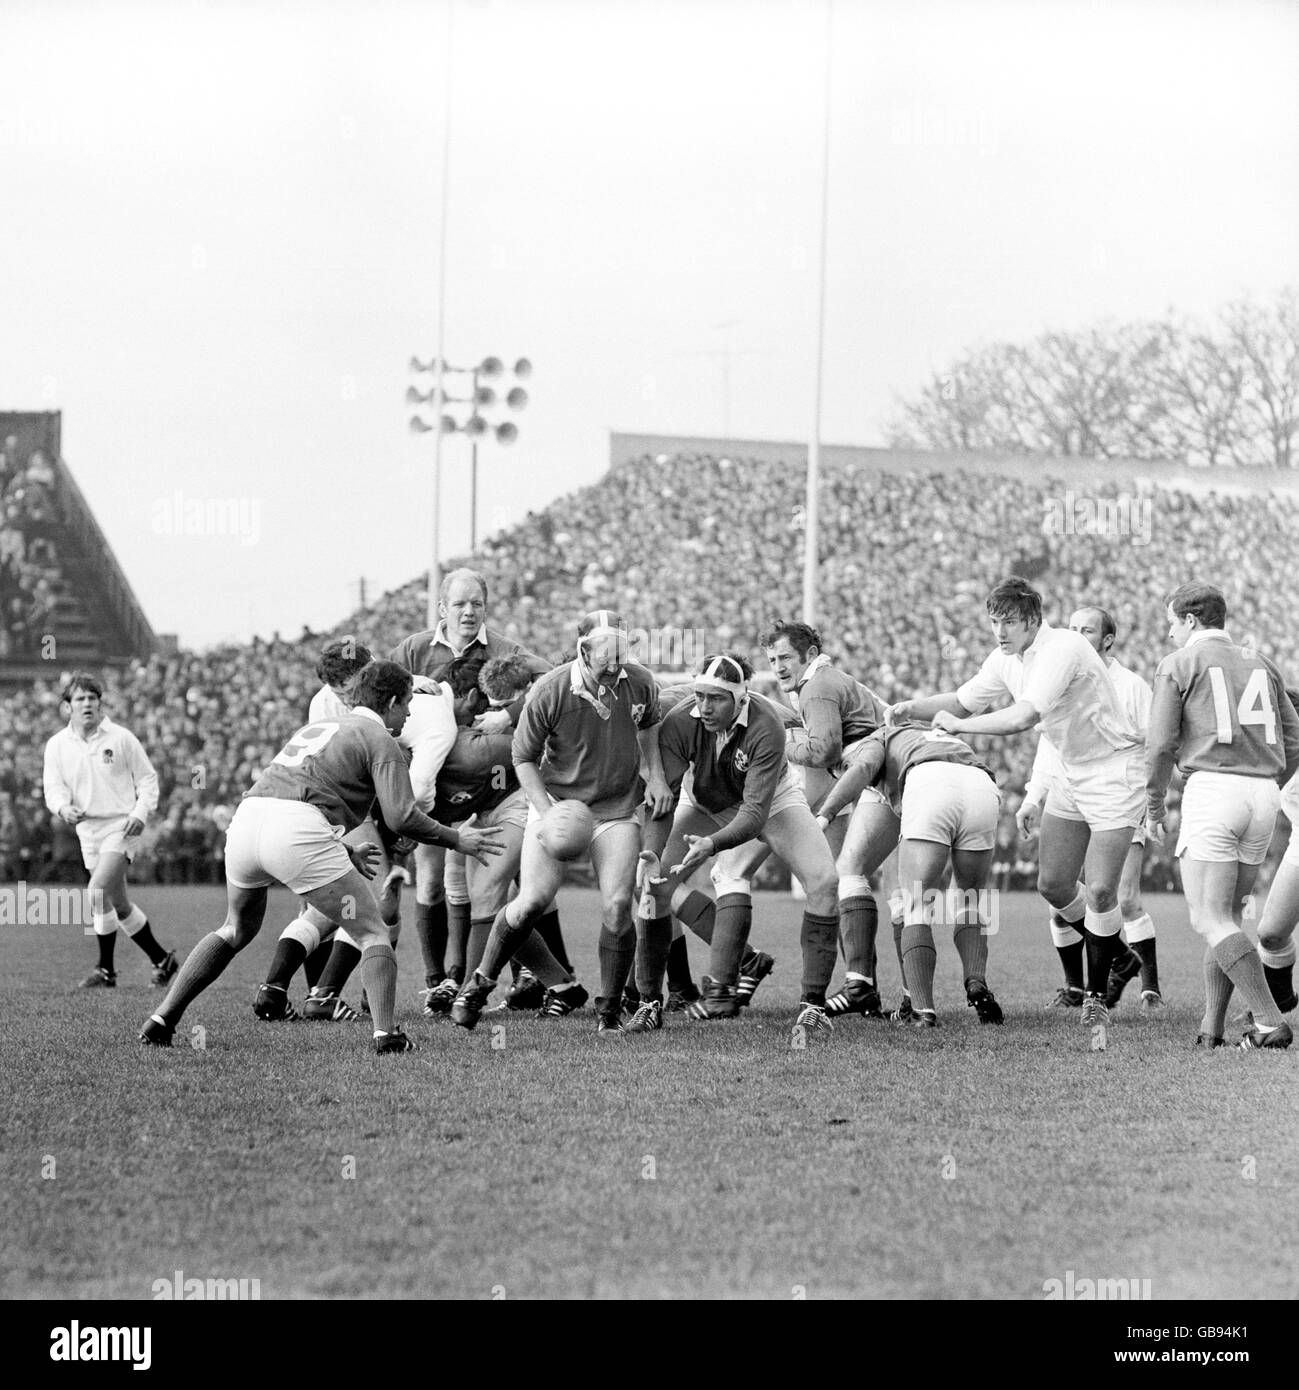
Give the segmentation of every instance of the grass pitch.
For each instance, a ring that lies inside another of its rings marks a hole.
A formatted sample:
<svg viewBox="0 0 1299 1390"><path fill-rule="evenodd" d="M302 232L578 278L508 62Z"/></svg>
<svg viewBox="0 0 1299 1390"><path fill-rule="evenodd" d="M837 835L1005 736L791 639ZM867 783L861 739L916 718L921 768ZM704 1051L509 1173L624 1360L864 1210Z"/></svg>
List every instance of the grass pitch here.
<svg viewBox="0 0 1299 1390"><path fill-rule="evenodd" d="M849 1018L801 1051L789 1046L799 975L798 904L778 895L757 898L753 938L778 964L742 1021L696 1025L672 1015L659 1035L599 1039L589 1009L560 1022L486 1015L473 1035L418 1015L419 951L412 929L402 938L398 1016L421 1046L409 1057L375 1058L363 1025L260 1024L249 1007L293 900L274 895L262 936L185 1016L173 1052L139 1049L134 1034L156 999L143 955L121 938L116 991L75 991L94 959L93 944L74 927L5 927L0 997L5 1092L0 1198L6 1245L3 1296L151 1299L155 1279L258 1279L261 1297L1042 1298L1048 1279L1148 1279L1153 1298L1272 1297L1299 1284L1299 1249L1276 1236L1295 1207L1299 1055L1192 1050L1202 1001L1198 948L1180 898L1152 899L1168 1015L1142 1020L1132 987L1100 1053L1074 1013L1044 1012L1059 972L1035 897L1004 898L988 976L1008 1015L1004 1028L982 1027L964 1002L955 950L939 936L938 1006L943 1027L927 1033ZM160 939L184 952L223 918L223 889L138 888ZM560 902L566 932L583 980L595 986L598 907L593 893L567 891ZM897 969L888 944L881 969L886 1005L896 1001ZM708 965L694 942L696 976Z"/></svg>

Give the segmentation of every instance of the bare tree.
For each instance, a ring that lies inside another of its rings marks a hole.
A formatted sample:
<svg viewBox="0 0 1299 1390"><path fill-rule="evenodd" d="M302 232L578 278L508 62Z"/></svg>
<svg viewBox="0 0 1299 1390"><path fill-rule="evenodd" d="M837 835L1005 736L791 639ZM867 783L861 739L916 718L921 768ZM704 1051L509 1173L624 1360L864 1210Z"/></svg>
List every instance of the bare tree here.
<svg viewBox="0 0 1299 1390"><path fill-rule="evenodd" d="M1292 468L1299 465L1295 442L1299 426L1299 290L1292 286L1284 289L1271 306L1260 305L1247 298L1230 303L1221 315L1228 346L1245 369L1241 408L1259 461L1275 467Z"/></svg>

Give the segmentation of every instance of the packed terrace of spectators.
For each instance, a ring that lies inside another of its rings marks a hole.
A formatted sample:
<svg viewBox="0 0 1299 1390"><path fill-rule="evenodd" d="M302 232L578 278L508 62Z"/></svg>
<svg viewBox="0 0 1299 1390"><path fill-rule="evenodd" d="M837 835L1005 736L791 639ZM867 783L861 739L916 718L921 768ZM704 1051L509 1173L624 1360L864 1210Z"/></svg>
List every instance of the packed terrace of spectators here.
<svg viewBox="0 0 1299 1390"><path fill-rule="evenodd" d="M1228 598L1230 630L1276 660L1292 686L1299 678L1293 634L1299 587L1292 556L1299 511L1287 497L1173 491L1138 482L1097 486L1087 497L1116 504L1099 534L1082 512L1059 524L1067 490L1082 497L1085 461L1072 482L1063 464L1045 465L1040 482L958 473L868 473L828 468L822 480L820 629L831 657L889 701L954 687L973 673L991 646L982 599L1006 573L1023 573L1044 591L1048 621L1061 625L1084 602L1108 607L1118 622L1117 658L1149 679L1167 647L1163 598L1175 584L1193 578L1220 584ZM490 580L490 624L554 661L572 649L575 618L593 607L617 608L634 628L692 634L685 651L744 650L766 666L754 636L772 617L798 617L801 606L803 503L801 470L763 461L695 454L642 457L486 541L469 562ZM223 829L240 795L303 717L315 683L313 663L328 633L141 661L109 679L108 712L136 732L160 772L163 799L139 868L168 881L219 881ZM11 877L61 874L76 852L52 831L39 794L43 742L58 728L61 672L0 706L0 867ZM1018 841L1013 821L1036 742L1027 735L1011 740L974 740L996 771L1004 793L997 878L1002 887L1031 885L1035 848ZM406 634L425 628L424 583L413 582L339 624L384 655ZM1147 887L1163 889L1177 885L1170 848L1147 854Z"/></svg>

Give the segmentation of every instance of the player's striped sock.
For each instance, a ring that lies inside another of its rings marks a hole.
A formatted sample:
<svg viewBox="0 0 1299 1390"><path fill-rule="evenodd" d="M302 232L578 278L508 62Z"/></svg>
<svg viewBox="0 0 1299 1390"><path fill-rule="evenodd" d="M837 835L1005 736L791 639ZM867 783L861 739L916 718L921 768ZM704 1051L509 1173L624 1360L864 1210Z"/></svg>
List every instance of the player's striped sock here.
<svg viewBox="0 0 1299 1390"><path fill-rule="evenodd" d="M152 964L157 965L167 958L168 952L156 941L145 913L137 904L131 902L128 916L120 921L121 928L146 955Z"/></svg>
<svg viewBox="0 0 1299 1390"><path fill-rule="evenodd" d="M1227 1012L1234 987L1232 981L1220 968L1213 948L1206 946L1203 965L1206 994L1205 1012L1199 1030L1201 1034L1214 1038L1224 1038Z"/></svg>
<svg viewBox="0 0 1299 1390"><path fill-rule="evenodd" d="M341 940L335 940L325 969L318 982L318 988L327 996L338 995L357 966L363 959L363 953L352 943Z"/></svg>
<svg viewBox="0 0 1299 1390"><path fill-rule="evenodd" d="M173 1027L189 1003L224 972L237 951L219 933L213 932L203 937L189 954L172 983L168 993L156 1012L166 1023Z"/></svg>
<svg viewBox="0 0 1299 1390"><path fill-rule="evenodd" d="M838 951L839 916L817 914L804 910L800 934L803 961L802 1002L824 1006L827 990L834 972Z"/></svg>
<svg viewBox="0 0 1299 1390"><path fill-rule="evenodd" d="M1104 998L1108 986L1110 973L1115 960L1124 949L1119 933L1123 925L1121 911L1115 907L1102 912L1087 908L1084 920L1083 931L1087 966L1088 992Z"/></svg>
<svg viewBox="0 0 1299 1390"><path fill-rule="evenodd" d="M741 963L752 922L752 899L745 893L723 893L716 902L710 957L710 974L717 983L732 986L737 986Z"/></svg>
<svg viewBox="0 0 1299 1390"><path fill-rule="evenodd" d="M839 885L839 925L840 937L847 970L873 980L876 968L875 945L878 926L878 908L867 879L862 876L842 876Z"/></svg>
<svg viewBox="0 0 1299 1390"><path fill-rule="evenodd" d="M1255 1026L1266 1029L1281 1026L1283 1019L1269 989L1258 954L1243 932L1236 930L1213 947L1213 953L1221 970L1228 976L1253 1014Z"/></svg>
<svg viewBox="0 0 1299 1390"><path fill-rule="evenodd" d="M636 932L630 925L624 933L617 933L602 921L598 944L601 979L601 998L596 1001L598 1010L612 1012L620 1008L623 992L635 960L636 948Z"/></svg>
<svg viewBox="0 0 1299 1390"><path fill-rule="evenodd" d="M635 968L635 981L642 1003L661 999L664 974L666 970L671 946L673 925L670 914L653 919L642 918L637 921L637 942Z"/></svg>
<svg viewBox="0 0 1299 1390"><path fill-rule="evenodd" d="M552 907L540 917L534 925L534 930L541 938L555 959L570 975L575 973L566 949L561 927L560 918L557 908Z"/></svg>
<svg viewBox="0 0 1299 1390"><path fill-rule="evenodd" d="M964 979L978 978L986 981L988 954L988 940L981 915L976 908L958 908L954 926L953 941L962 964Z"/></svg>
<svg viewBox="0 0 1299 1390"><path fill-rule="evenodd" d="M904 976L913 1001L913 1007L918 1011L933 1011L933 986L936 964L936 951L932 929L926 921L905 923L901 936Z"/></svg>
<svg viewBox="0 0 1299 1390"><path fill-rule="evenodd" d="M426 985L436 985L444 978L447 937L447 909L445 901L429 904L417 902L415 914L415 926L424 963Z"/></svg>
<svg viewBox="0 0 1299 1390"><path fill-rule="evenodd" d="M393 1032L396 988L398 972L395 953L389 944L382 942L368 946L361 955L361 968L364 988L369 1004L375 1034Z"/></svg>

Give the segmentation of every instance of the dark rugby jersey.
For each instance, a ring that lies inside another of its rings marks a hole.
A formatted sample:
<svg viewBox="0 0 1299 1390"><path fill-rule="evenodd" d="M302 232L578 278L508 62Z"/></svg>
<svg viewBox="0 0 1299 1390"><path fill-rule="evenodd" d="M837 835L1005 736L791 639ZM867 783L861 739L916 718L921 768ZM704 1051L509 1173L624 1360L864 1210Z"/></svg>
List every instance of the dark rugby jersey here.
<svg viewBox="0 0 1299 1390"><path fill-rule="evenodd" d="M797 690L797 702L802 728L790 736L787 755L791 763L829 769L839 764L846 748L871 734L883 724L885 705L870 689L842 670L827 664L814 670Z"/></svg>
<svg viewBox="0 0 1299 1390"><path fill-rule="evenodd" d="M525 658L534 675L539 676L551 670L551 664L512 640L486 627L458 654L445 639L445 625L440 623L436 628L409 636L394 648L389 659L416 675L425 675L437 681L447 680L450 667L459 657L480 654L487 660L519 654Z"/></svg>
<svg viewBox="0 0 1299 1390"><path fill-rule="evenodd" d="M753 696L721 746L717 735L707 730L691 705L681 704L663 720L658 738L664 771L675 802L688 767L693 769L692 797L698 806L719 815L735 811L723 829L710 835L716 853L756 837L767 821L774 793L787 768L784 726L765 700Z"/></svg>
<svg viewBox="0 0 1299 1390"><path fill-rule="evenodd" d="M368 816L376 798L387 826L395 833L429 844L454 847L457 835L423 814L417 807L403 751L375 713L365 709L354 709L348 716L306 725L295 733L244 795L302 802L318 807L328 821L351 832Z"/></svg>
<svg viewBox="0 0 1299 1390"><path fill-rule="evenodd" d="M1257 651L1237 645L1221 629L1206 629L1183 648L1164 657L1156 670L1146 753L1148 810L1158 819L1162 817L1165 794L1175 761L1185 775L1202 770L1285 780L1299 767L1299 720L1277 668Z"/></svg>
<svg viewBox="0 0 1299 1390"><path fill-rule="evenodd" d="M437 819L453 824L463 821L473 814L490 811L519 787L512 760L512 732L494 734L465 726L461 729L438 774L434 814Z"/></svg>
<svg viewBox="0 0 1299 1390"><path fill-rule="evenodd" d="M822 803L819 813L830 818L869 786L880 784L895 813L900 810L907 775L917 766L931 762L950 762L977 768L995 782L993 773L962 740L955 735L904 724L880 729L858 744L846 770L834 785Z"/></svg>
<svg viewBox="0 0 1299 1390"><path fill-rule="evenodd" d="M530 690L514 735L512 754L513 764L537 763L546 790L557 799L573 799L585 802L597 819L612 820L630 817L644 796L638 733L657 724L660 718L656 684L648 669L629 661L612 687L601 687L599 693L592 693L582 680L578 662L568 662L541 677Z"/></svg>

